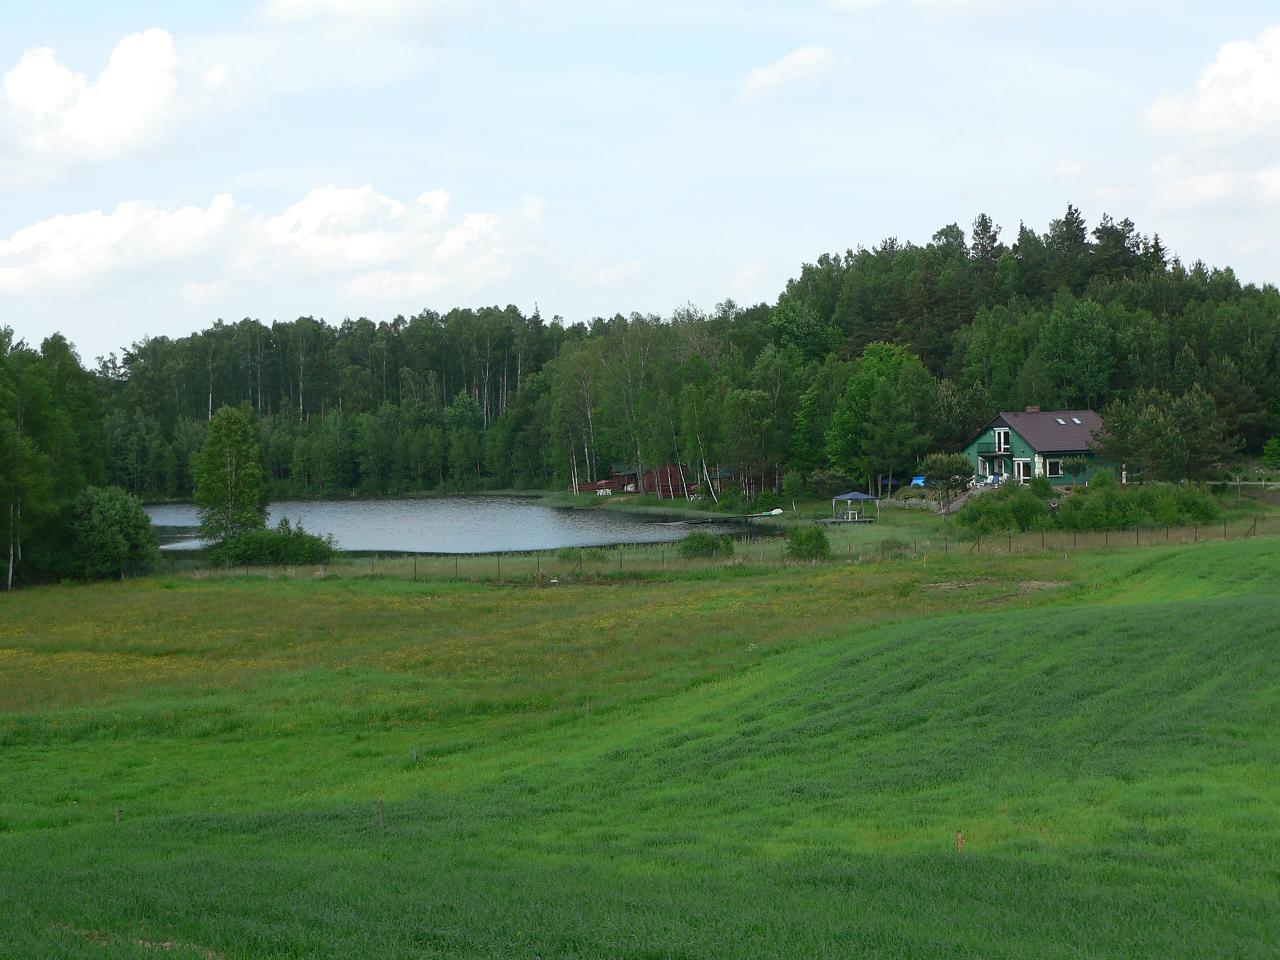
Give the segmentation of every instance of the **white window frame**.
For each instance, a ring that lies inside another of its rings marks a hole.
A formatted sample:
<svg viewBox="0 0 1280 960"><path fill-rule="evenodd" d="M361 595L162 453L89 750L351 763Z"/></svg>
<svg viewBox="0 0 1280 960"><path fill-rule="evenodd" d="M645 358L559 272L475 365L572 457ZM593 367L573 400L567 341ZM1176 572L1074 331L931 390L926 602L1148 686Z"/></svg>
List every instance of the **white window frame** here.
<svg viewBox="0 0 1280 960"><path fill-rule="evenodd" d="M1064 476L1063 463L1063 459L1046 459L1045 466L1046 476L1053 478L1060 478ZM1055 463L1057 468L1055 473L1054 467Z"/></svg>
<svg viewBox="0 0 1280 960"><path fill-rule="evenodd" d="M995 440L996 454L1006 454L1010 452L1011 446L1009 428L994 428Z"/></svg>
<svg viewBox="0 0 1280 960"><path fill-rule="evenodd" d="M978 468L977 475L980 477L984 477L988 476L990 472L987 458L980 456L978 458Z"/></svg>
<svg viewBox="0 0 1280 960"><path fill-rule="evenodd" d="M1014 477L1020 482L1029 482L1034 475L1033 464L1030 459L1022 458L1015 458L1013 462L1014 464Z"/></svg>

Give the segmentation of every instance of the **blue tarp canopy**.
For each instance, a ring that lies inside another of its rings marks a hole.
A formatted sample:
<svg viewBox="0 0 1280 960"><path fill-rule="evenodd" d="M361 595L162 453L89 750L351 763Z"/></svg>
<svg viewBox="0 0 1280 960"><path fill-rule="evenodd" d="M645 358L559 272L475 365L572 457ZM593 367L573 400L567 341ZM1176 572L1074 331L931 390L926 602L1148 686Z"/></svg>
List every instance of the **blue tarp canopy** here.
<svg viewBox="0 0 1280 960"><path fill-rule="evenodd" d="M875 496L855 491L837 496L833 498L833 503L839 501L847 502L856 501L874 501L879 499Z"/></svg>

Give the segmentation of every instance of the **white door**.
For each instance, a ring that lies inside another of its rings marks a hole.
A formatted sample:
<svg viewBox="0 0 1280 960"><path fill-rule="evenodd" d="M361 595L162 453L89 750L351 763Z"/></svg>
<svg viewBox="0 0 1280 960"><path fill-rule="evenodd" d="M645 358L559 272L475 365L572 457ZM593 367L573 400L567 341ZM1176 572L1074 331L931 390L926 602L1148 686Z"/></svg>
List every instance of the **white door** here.
<svg viewBox="0 0 1280 960"><path fill-rule="evenodd" d="M1030 460L1015 460L1014 464L1015 470L1015 477L1021 482L1028 482L1032 475L1032 469Z"/></svg>

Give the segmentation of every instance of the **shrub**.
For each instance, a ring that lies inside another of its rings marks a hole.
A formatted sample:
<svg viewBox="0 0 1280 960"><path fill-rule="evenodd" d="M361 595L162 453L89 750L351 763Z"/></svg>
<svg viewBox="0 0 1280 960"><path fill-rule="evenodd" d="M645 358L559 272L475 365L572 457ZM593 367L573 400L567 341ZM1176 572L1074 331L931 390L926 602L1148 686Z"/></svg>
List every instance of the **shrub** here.
<svg viewBox="0 0 1280 960"><path fill-rule="evenodd" d="M243 532L226 539L211 548L208 555L216 562L237 565L314 564L329 562L334 551L333 537L308 534L300 524L291 526L287 518L282 518L276 527Z"/></svg>
<svg viewBox="0 0 1280 960"><path fill-rule="evenodd" d="M761 492L756 499L756 508L761 511L773 510L779 506L779 502L777 496L771 491L766 490Z"/></svg>
<svg viewBox="0 0 1280 960"><path fill-rule="evenodd" d="M796 470L790 470L783 476L782 485L783 496L792 500L801 498L807 493L807 487L803 474Z"/></svg>
<svg viewBox="0 0 1280 960"><path fill-rule="evenodd" d="M728 557L734 554L733 538L727 535L719 536L702 531L698 531L691 534L679 544L679 553L682 558L689 559L711 558L724 556Z"/></svg>
<svg viewBox="0 0 1280 960"><path fill-rule="evenodd" d="M1049 479L1044 476L1034 476L1028 484L1028 489L1035 495L1046 500L1054 495L1053 487Z"/></svg>
<svg viewBox="0 0 1280 960"><path fill-rule="evenodd" d="M1075 491L1064 499L1058 513L1058 524L1065 529L1118 529L1152 525L1163 526L1210 522L1218 516L1218 508L1212 497L1201 489L1189 486L1160 483L1121 488L1109 474L1102 483L1093 482L1088 488Z"/></svg>
<svg viewBox="0 0 1280 960"><path fill-rule="evenodd" d="M929 488L938 495L940 506L947 504L966 489L973 477L973 465L968 456L962 453L939 453L932 454L925 458L921 465L921 469Z"/></svg>
<svg viewBox="0 0 1280 960"><path fill-rule="evenodd" d="M910 551L910 545L905 541L895 537L887 537L876 546L880 554L886 557L899 556Z"/></svg>
<svg viewBox="0 0 1280 960"><path fill-rule="evenodd" d="M794 559L820 560L829 558L831 552L829 540L823 529L815 524L791 528L787 536L786 555Z"/></svg>
<svg viewBox="0 0 1280 960"><path fill-rule="evenodd" d="M1272 437L1264 446L1261 459L1263 466L1269 469L1280 469L1280 437Z"/></svg>
<svg viewBox="0 0 1280 960"><path fill-rule="evenodd" d="M1048 503L1029 487L1022 486L1011 478L995 491L982 494L966 502L957 513L955 519L963 531L979 536L997 533L1046 529L1052 526L1053 520Z"/></svg>
<svg viewBox="0 0 1280 960"><path fill-rule="evenodd" d="M66 556L71 558L67 573L78 579L93 580L144 574L154 569L160 558L151 521L136 498L120 487L87 487L76 499L71 507L69 520L70 544Z"/></svg>
<svg viewBox="0 0 1280 960"><path fill-rule="evenodd" d="M715 508L718 512L734 514L741 514L746 512L747 508L747 503L740 494L735 491L729 491L721 494Z"/></svg>

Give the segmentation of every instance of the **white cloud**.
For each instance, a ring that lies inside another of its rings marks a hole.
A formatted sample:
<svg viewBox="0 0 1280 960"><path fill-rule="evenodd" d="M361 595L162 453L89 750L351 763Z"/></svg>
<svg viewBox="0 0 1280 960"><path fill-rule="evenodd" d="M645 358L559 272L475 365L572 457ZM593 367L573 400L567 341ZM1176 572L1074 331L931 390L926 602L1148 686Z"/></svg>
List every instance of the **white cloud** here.
<svg viewBox="0 0 1280 960"><path fill-rule="evenodd" d="M0 239L0 292L36 294L54 292L65 294L119 281L121 274L186 262L206 252L240 214L232 198L226 194L215 197L208 207L161 208L146 200L123 202L109 213L100 210L55 216L16 231L9 239Z"/></svg>
<svg viewBox="0 0 1280 960"><path fill-rule="evenodd" d="M1228 172L1188 167L1180 157L1166 156L1156 161L1152 168L1156 205L1166 209L1193 209L1211 206L1236 198L1240 193L1240 184L1237 178Z"/></svg>
<svg viewBox="0 0 1280 960"><path fill-rule="evenodd" d="M1240 40L1223 45L1213 62L1203 69L1192 91L1179 94L1165 94L1158 98L1147 113L1148 123L1154 131L1240 139L1263 135L1269 137L1280 136L1280 23L1268 28L1255 40Z"/></svg>
<svg viewBox="0 0 1280 960"><path fill-rule="evenodd" d="M308 25L360 31L411 28L438 28L450 25L466 16L471 8L470 0L266 0L261 9L261 17L268 23L285 26Z"/></svg>
<svg viewBox="0 0 1280 960"><path fill-rule="evenodd" d="M59 62L52 47L27 50L3 79L3 104L25 153L61 160L100 160L113 158L156 138L172 116L177 96L177 57L172 37L163 30L154 29L124 37L112 52L108 64L94 82Z"/></svg>
<svg viewBox="0 0 1280 960"><path fill-rule="evenodd" d="M569 270L566 276L575 285L586 288L609 288L635 278L643 273L646 268L646 262L642 259L630 259L622 262L610 264L589 263L580 265Z"/></svg>
<svg viewBox="0 0 1280 960"><path fill-rule="evenodd" d="M1271 205L1280 204L1280 165L1259 171L1255 176L1255 181L1261 201Z"/></svg>
<svg viewBox="0 0 1280 960"><path fill-rule="evenodd" d="M1161 94L1147 111L1148 129L1178 142L1174 152L1159 159L1153 167L1155 199L1160 207L1185 209L1237 207L1246 208L1280 203L1280 168L1274 165L1275 149L1280 140L1280 23L1267 28L1254 40L1237 40L1221 46L1214 60L1202 69L1192 90Z"/></svg>
<svg viewBox="0 0 1280 960"><path fill-rule="evenodd" d="M937 12L960 11L969 11L983 7L999 9L1026 8L1042 5L1050 0L894 0L893 4L890 0L826 0L826 6L831 9L841 11L864 11L895 6L899 7L910 6L924 10Z"/></svg>
<svg viewBox="0 0 1280 960"><path fill-rule="evenodd" d="M1052 164L1050 171L1054 177L1066 179L1073 179L1081 177L1085 171L1085 167L1082 161L1068 157L1061 157Z"/></svg>
<svg viewBox="0 0 1280 960"><path fill-rule="evenodd" d="M781 87L795 83L811 81L829 73L835 64L835 56L829 48L818 46L806 46L792 52L774 63L752 69L744 80L741 90L741 99L745 101L763 98Z"/></svg>
<svg viewBox="0 0 1280 960"><path fill-rule="evenodd" d="M476 212L450 218L448 193L434 190L404 202L378 193L371 187L347 188L329 186L312 189L299 201L275 215L259 214L226 194L215 197L207 207L162 208L146 200L124 202L113 210L64 215L35 223L0 241L0 294L58 297L119 288L123 279L174 287L190 302L217 304L231 295L295 281L326 291L330 299L392 300L444 290L469 291L509 274L534 248L532 233L541 215L541 203L532 197L515 210L504 214Z"/></svg>

